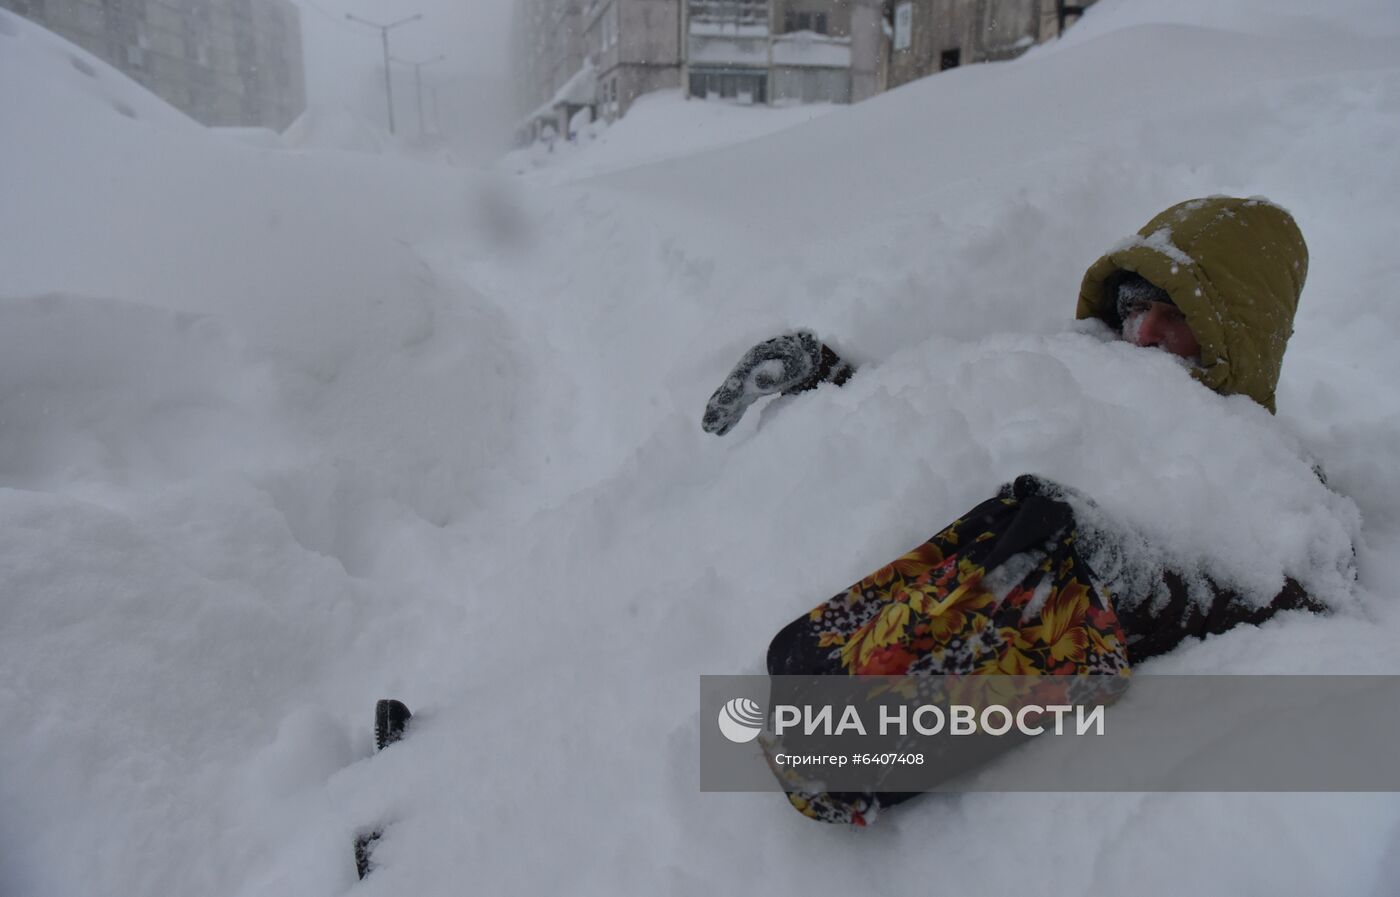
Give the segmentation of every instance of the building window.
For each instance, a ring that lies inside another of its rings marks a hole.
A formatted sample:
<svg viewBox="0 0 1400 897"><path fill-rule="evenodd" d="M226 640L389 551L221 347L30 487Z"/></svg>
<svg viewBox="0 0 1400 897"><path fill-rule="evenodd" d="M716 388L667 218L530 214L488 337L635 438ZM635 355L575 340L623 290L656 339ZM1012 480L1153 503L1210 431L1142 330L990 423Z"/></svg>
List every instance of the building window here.
<svg viewBox="0 0 1400 897"><path fill-rule="evenodd" d="M911 44L912 18L912 2L902 2L895 9L893 46L896 51L909 49Z"/></svg>
<svg viewBox="0 0 1400 897"><path fill-rule="evenodd" d="M767 77L765 72L749 70L699 69L692 67L689 78L689 92L692 97L703 99L730 100L745 104L750 103L762 104L767 102Z"/></svg>
<svg viewBox="0 0 1400 897"><path fill-rule="evenodd" d="M789 9L784 14L784 33L803 31L812 31L823 34L827 34L828 20L826 13L801 12Z"/></svg>
<svg viewBox="0 0 1400 897"><path fill-rule="evenodd" d="M721 23L735 25L766 25L769 21L769 7L768 0L688 0L689 8L689 17L692 22Z"/></svg>
<svg viewBox="0 0 1400 897"><path fill-rule="evenodd" d="M961 52L960 48L953 48L942 52L940 58L940 71L951 69L960 65L960 58Z"/></svg>

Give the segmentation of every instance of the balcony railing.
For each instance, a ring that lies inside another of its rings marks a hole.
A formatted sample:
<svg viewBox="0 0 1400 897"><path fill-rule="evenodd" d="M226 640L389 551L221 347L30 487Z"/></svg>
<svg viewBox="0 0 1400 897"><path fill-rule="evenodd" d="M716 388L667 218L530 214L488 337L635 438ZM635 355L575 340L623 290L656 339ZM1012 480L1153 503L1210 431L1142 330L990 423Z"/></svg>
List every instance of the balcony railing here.
<svg viewBox="0 0 1400 897"><path fill-rule="evenodd" d="M767 0L689 0L688 10L689 18L691 22L741 25L767 25L769 20L769 9Z"/></svg>

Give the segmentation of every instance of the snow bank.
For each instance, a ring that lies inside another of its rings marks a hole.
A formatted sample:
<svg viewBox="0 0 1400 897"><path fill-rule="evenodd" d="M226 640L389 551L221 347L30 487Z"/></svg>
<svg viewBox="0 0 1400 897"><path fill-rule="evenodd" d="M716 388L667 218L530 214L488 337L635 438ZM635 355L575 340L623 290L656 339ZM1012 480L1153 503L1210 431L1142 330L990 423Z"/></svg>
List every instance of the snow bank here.
<svg viewBox="0 0 1400 897"><path fill-rule="evenodd" d="M45 109L88 118L95 123L113 124L112 115L140 122L152 127L179 132L200 129L197 123L141 87L124 74L86 51L8 10L0 9L0 79L7 85L24 85L25 90L13 92L12 101L24 104L12 110L24 116L10 119L7 132Z"/></svg>
<svg viewBox="0 0 1400 897"><path fill-rule="evenodd" d="M658 91L638 97L626 115L609 126L584 131L578 141L557 140L537 143L506 155L497 165L499 171L525 176L532 184L542 186L563 183L670 159L686 157L708 150L747 141L818 118L836 108L825 103L777 108L687 99L678 91Z"/></svg>
<svg viewBox="0 0 1400 897"><path fill-rule="evenodd" d="M11 487L48 492L84 492L88 489L139 488L245 466L251 459L282 451L275 382L266 366L247 361L237 335L218 319L131 305L55 295L0 303L0 379L6 386L4 429L0 433L0 481Z"/></svg>
<svg viewBox="0 0 1400 897"><path fill-rule="evenodd" d="M215 133L247 145L261 149L282 149L285 145L281 135L276 131L269 128L259 127L220 127L212 129Z"/></svg>
<svg viewBox="0 0 1400 897"><path fill-rule="evenodd" d="M328 108L310 105L286 130L282 136L283 144L300 149L331 150L377 154L385 152L395 140L382 128L346 108Z"/></svg>

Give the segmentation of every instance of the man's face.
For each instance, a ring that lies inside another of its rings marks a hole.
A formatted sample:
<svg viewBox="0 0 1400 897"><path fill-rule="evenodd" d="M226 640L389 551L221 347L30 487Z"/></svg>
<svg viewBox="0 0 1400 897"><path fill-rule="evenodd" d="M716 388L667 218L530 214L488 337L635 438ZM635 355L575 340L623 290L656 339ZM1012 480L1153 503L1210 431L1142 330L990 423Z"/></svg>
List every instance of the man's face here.
<svg viewBox="0 0 1400 897"><path fill-rule="evenodd" d="M1170 303L1149 301L1137 302L1129 309L1123 323L1122 337L1132 344L1143 347L1157 347L1184 358L1199 358L1200 347L1181 310Z"/></svg>

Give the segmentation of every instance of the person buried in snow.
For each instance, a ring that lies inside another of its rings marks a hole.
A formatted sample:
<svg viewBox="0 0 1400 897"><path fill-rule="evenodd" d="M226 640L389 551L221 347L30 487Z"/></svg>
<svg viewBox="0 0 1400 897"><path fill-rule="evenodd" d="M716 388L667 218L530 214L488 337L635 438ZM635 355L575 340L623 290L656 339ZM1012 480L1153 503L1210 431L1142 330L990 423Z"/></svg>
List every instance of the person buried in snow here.
<svg viewBox="0 0 1400 897"><path fill-rule="evenodd" d="M1169 651L1184 641L1263 621L1284 610L1327 611L1290 576L1272 601L1245 597L1209 578L1135 563L1127 547L1136 536L1100 515L1091 498L1035 476L1021 476L923 544L785 626L768 646L769 675L1127 675L1130 666ZM1274 413L1276 384L1308 266L1307 244L1290 214L1268 200L1216 196L1179 203L1154 216L1132 239L1093 262L1082 279L1076 317L1099 319L1129 343L1186 358L1197 381L1223 395L1244 395ZM746 353L710 398L701 421L704 431L722 436L732 429L750 404L763 395L802 393L827 382L841 386L856 369L809 331L799 329L760 343ZM906 800L911 794L830 794L795 781L785 784L790 802L803 814L823 821L868 824L883 807ZM902 622L897 639L879 621L894 611ZM932 598L903 609L911 588ZM1038 591L1051 597L1029 600Z"/></svg>
<svg viewBox="0 0 1400 897"><path fill-rule="evenodd" d="M1138 238L1098 259L1086 272L1079 292L1077 319L1098 318L1134 345L1159 348L1196 362L1195 378L1220 394L1244 394L1274 412L1274 392L1308 266L1305 240L1288 212L1265 200L1214 197L1183 202L1160 213L1139 231ZM740 360L708 401L701 423L704 431L722 436L731 430L754 400L770 394L790 395L813 389L825 381L841 386L855 369L809 331L801 330L780 335L753 347Z"/></svg>
<svg viewBox="0 0 1400 897"><path fill-rule="evenodd" d="M1327 611L1325 606L1289 577L1272 601L1252 600L1207 579L1168 569L1134 569L1129 552L1118 549L1134 536L1080 510L1094 504L1086 497L1036 476L1021 476L924 543L785 626L768 645L769 675L1103 675L1121 678L1133 665L1171 650L1185 640L1260 622L1286 610ZM1097 260L1083 276L1076 317L1098 319L1135 346L1165 351L1191 362L1194 379L1222 395L1245 395L1273 413L1282 359L1307 271L1308 253L1301 233L1289 213L1266 200L1214 197L1180 203L1155 216L1133 239ZM747 351L707 403L701 426L708 433L726 435L755 400L765 395L802 393L827 382L840 387L856 369L808 330L779 335ZM779 774L791 805L810 818L833 823L868 825L886 808L915 796L910 793L827 793L819 784ZM412 714L398 701L381 700L376 709L377 742L381 750L401 737ZM371 852L381 832L367 829L354 843L361 878L373 867ZM878 639L880 619L893 610L903 622Z"/></svg>

